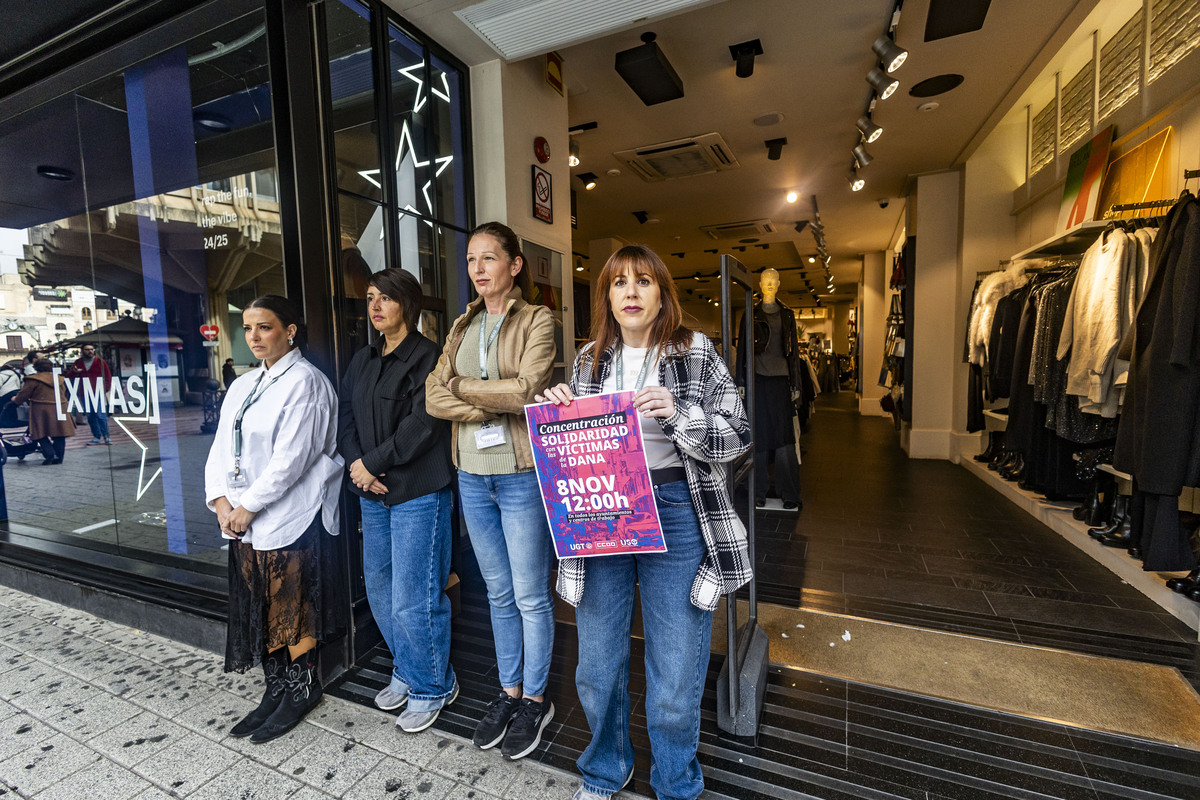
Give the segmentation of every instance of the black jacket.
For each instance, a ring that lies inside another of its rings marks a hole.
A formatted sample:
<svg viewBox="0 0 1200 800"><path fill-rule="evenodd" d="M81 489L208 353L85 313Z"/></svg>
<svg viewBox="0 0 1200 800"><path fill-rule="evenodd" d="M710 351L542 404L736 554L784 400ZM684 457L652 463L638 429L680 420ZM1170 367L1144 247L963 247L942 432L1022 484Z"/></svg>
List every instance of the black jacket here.
<svg viewBox="0 0 1200 800"><path fill-rule="evenodd" d="M349 465L360 458L367 469L378 476L389 492L383 496L368 493L351 484L351 491L362 497L381 499L390 506L440 490L450 484L454 475L451 459L449 422L429 416L426 410L425 383L441 352L438 346L417 332L411 332L389 357L398 359L381 377L382 357L379 349L383 342L363 348L355 354L341 384L339 403L338 449ZM376 408L388 422L385 430L376 431Z"/></svg>
<svg viewBox="0 0 1200 800"><path fill-rule="evenodd" d="M1115 468L1133 474L1140 491L1178 496L1183 486L1193 486L1200 482L1200 289L1200 200L1186 199L1172 208L1153 242L1146 288L1133 324L1131 362L1113 462Z"/></svg>
<svg viewBox="0 0 1200 800"><path fill-rule="evenodd" d="M748 372L753 370L754 356L764 351L768 344L770 329L760 300L753 306L753 320L754 342L753 353L748 353L742 346L742 335L744 328L744 314L737 322L737 334L736 353L737 357L736 378L738 385L745 386ZM780 312L783 357L787 360L790 389L797 392L803 388L802 372L799 360L797 337L797 327L794 311L777 299L776 304Z"/></svg>

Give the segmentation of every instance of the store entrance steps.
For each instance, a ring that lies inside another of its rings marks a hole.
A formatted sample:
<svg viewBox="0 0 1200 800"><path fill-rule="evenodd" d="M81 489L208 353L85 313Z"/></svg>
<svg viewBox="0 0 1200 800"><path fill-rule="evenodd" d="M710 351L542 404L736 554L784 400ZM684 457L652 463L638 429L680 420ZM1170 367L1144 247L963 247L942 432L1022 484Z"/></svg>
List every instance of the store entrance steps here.
<svg viewBox="0 0 1200 800"><path fill-rule="evenodd" d="M783 667L1081 728L1106 732L1200 751L1200 696L1176 669L1165 666L946 632L840 614L759 603L757 620L769 636L769 657L773 667ZM714 614L713 652L723 652L726 639L723 607Z"/></svg>

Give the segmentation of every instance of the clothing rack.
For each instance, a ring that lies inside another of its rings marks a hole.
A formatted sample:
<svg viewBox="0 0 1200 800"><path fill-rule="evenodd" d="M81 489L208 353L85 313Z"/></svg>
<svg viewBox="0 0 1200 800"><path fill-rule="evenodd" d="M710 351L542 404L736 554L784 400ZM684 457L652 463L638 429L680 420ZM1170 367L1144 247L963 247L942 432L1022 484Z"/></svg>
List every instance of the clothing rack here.
<svg viewBox="0 0 1200 800"><path fill-rule="evenodd" d="M1177 198L1131 203L1117 204L1113 205L1104 215L1105 220L1113 219L1113 215L1131 211L1168 208L1178 202Z"/></svg>

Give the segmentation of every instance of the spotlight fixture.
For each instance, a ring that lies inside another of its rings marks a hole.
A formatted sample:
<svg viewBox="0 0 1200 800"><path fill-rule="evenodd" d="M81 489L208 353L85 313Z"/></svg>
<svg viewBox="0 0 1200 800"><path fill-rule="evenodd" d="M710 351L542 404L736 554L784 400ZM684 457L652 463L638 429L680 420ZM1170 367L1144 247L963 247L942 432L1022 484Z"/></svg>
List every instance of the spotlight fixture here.
<svg viewBox="0 0 1200 800"><path fill-rule="evenodd" d="M195 112L193 116L194 123L201 128L210 131L220 133L231 131L233 127L231 120L229 118L219 114L206 111Z"/></svg>
<svg viewBox="0 0 1200 800"><path fill-rule="evenodd" d="M585 190L591 190L595 188L597 181L597 176L591 172L585 172L578 175L579 179L583 182Z"/></svg>
<svg viewBox="0 0 1200 800"><path fill-rule="evenodd" d="M636 211L632 212L636 219L638 220L639 224L646 224L649 217L648 212L643 210L644 211Z"/></svg>
<svg viewBox="0 0 1200 800"><path fill-rule="evenodd" d="M580 148L578 142L572 137L569 144L569 152L568 163L570 167L577 167L580 163Z"/></svg>
<svg viewBox="0 0 1200 800"><path fill-rule="evenodd" d="M805 230L809 223L807 220L800 220L795 223L794 228L796 233L800 234Z"/></svg>
<svg viewBox="0 0 1200 800"><path fill-rule="evenodd" d="M816 260L814 256L809 256L807 260L810 264L815 262Z"/></svg>
<svg viewBox="0 0 1200 800"><path fill-rule="evenodd" d="M881 100L890 97L899 86L898 81L886 75L877 67L871 69L867 76L866 80L875 90Z"/></svg>
<svg viewBox="0 0 1200 800"><path fill-rule="evenodd" d="M644 44L615 54L615 69L644 104L648 106L684 97L683 82L655 41L656 35L650 31L640 36Z"/></svg>
<svg viewBox="0 0 1200 800"><path fill-rule="evenodd" d="M798 193L794 191L789 191L785 197L786 202L790 204L794 204L798 199Z"/></svg>
<svg viewBox="0 0 1200 800"><path fill-rule="evenodd" d="M764 54L760 39L755 39L742 43L729 46L731 56L736 63L735 75L740 78L749 78L753 73L755 56Z"/></svg>
<svg viewBox="0 0 1200 800"><path fill-rule="evenodd" d="M40 165L35 169L38 175L45 178L58 181L71 181L75 176L75 172L69 168L50 165Z"/></svg>
<svg viewBox="0 0 1200 800"><path fill-rule="evenodd" d="M865 180L857 175L857 169L852 169L847 175L847 180L849 181L852 191L857 192L863 189L865 185Z"/></svg>
<svg viewBox="0 0 1200 800"><path fill-rule="evenodd" d="M872 50L877 54L884 65L887 73L893 73L902 66L908 55L908 51L898 46L887 35L881 35L872 46Z"/></svg>
<svg viewBox="0 0 1200 800"><path fill-rule="evenodd" d="M856 126L863 136L866 143L873 143L880 138L883 132L883 128L872 121L868 115L863 115L856 121Z"/></svg>
<svg viewBox="0 0 1200 800"><path fill-rule="evenodd" d="M764 144L767 148L768 154L767 156L769 160L779 160L781 156L782 147L787 144L787 138L774 138L776 139L765 140Z"/></svg>
<svg viewBox="0 0 1200 800"><path fill-rule="evenodd" d="M852 153L858 168L864 168L875 159L866 151L863 142L853 148Z"/></svg>

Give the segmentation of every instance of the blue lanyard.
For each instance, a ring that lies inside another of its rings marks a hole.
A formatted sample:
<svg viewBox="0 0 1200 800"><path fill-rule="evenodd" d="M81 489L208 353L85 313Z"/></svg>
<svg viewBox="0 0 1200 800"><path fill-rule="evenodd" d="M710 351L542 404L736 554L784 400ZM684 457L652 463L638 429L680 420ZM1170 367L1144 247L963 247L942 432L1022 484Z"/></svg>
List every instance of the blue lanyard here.
<svg viewBox="0 0 1200 800"><path fill-rule="evenodd" d="M647 378L648 369L654 354L657 348L648 348L636 380L635 391L640 391L643 387ZM623 390L623 359L622 355L624 348L623 344L618 350L614 367L616 372L615 383L618 392Z"/></svg>
<svg viewBox="0 0 1200 800"><path fill-rule="evenodd" d="M485 343L484 329L486 328L487 315L486 310L480 322L479 335L479 359L480 363L481 379L488 380L487 365L487 356L490 349L498 337L501 326L505 318L507 312L501 314Z"/></svg>

